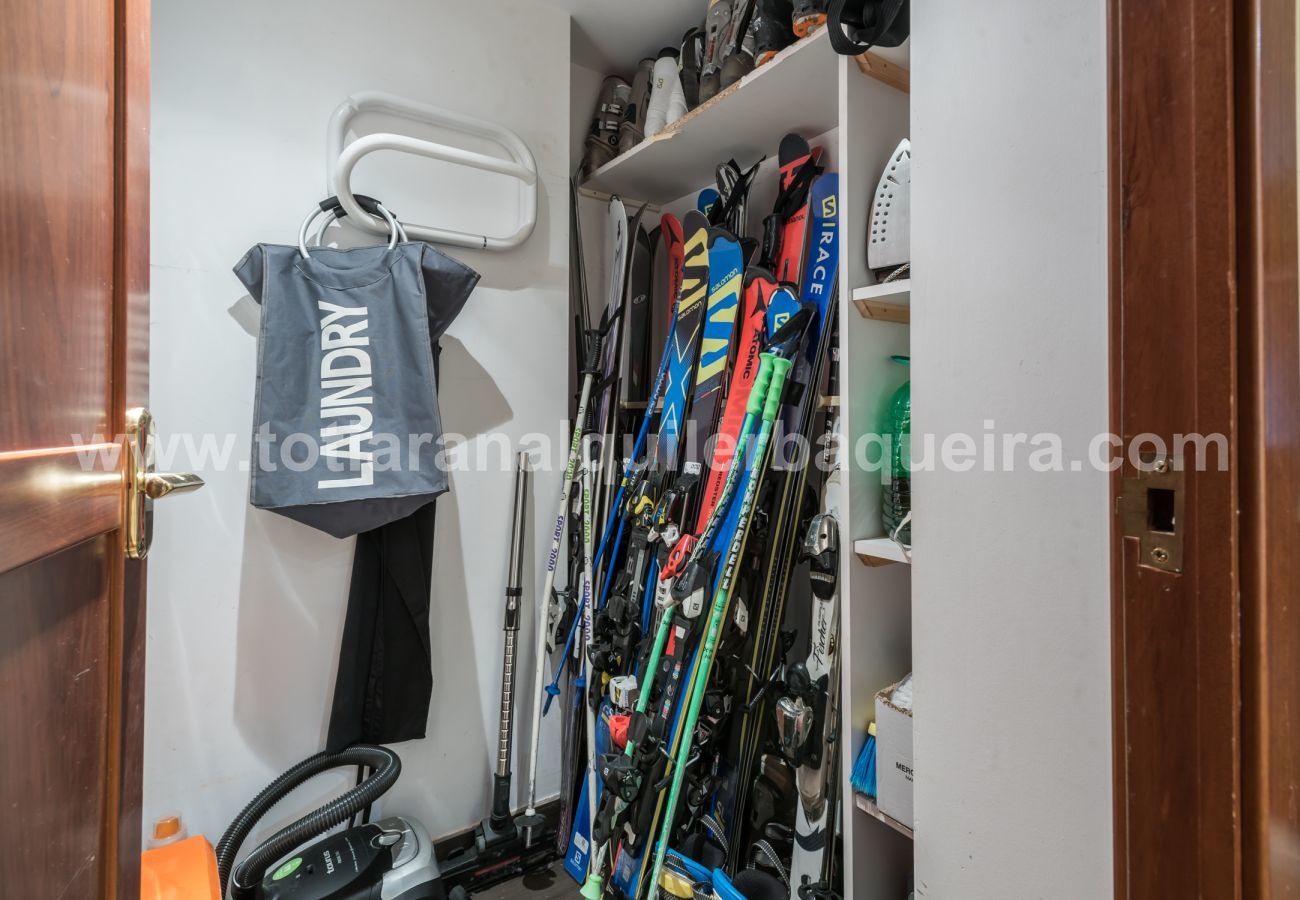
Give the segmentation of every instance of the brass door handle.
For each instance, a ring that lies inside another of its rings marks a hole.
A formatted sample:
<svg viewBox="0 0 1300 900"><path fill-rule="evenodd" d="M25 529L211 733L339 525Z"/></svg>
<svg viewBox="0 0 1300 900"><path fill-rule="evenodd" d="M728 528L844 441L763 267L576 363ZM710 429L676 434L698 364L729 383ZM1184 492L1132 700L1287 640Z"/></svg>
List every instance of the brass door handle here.
<svg viewBox="0 0 1300 900"><path fill-rule="evenodd" d="M148 498L156 500L173 493L186 493L197 489L205 485L203 479L193 473L150 473L145 475L143 482L142 491Z"/></svg>
<svg viewBox="0 0 1300 900"><path fill-rule="evenodd" d="M155 431L152 415L145 408L135 408L127 411L124 444L125 467L124 488L124 552L129 559L143 559L147 556L152 539L153 502L170 494L190 492L203 486L204 482L199 476L191 473L155 473L154 449Z"/></svg>

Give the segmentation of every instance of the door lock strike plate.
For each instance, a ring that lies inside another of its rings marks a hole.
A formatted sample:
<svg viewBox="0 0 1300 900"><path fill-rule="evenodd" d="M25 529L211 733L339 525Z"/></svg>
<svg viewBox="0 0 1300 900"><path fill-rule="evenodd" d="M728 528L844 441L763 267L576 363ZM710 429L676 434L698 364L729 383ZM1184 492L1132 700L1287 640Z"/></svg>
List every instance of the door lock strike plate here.
<svg viewBox="0 0 1300 900"><path fill-rule="evenodd" d="M1164 457L1144 458L1135 477L1124 478L1119 503L1124 536L1139 539L1139 565L1171 573L1181 573L1183 569L1183 552L1185 528L1185 475L1180 460Z"/></svg>

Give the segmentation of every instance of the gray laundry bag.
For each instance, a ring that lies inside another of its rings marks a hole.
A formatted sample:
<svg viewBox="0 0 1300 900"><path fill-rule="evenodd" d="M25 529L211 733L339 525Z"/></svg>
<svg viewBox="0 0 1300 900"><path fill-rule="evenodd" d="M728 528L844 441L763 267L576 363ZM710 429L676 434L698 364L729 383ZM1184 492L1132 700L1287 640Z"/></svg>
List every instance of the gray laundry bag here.
<svg viewBox="0 0 1300 900"><path fill-rule="evenodd" d="M470 268L422 242L398 241L396 225L390 244L349 249L305 248L306 222L299 246L256 244L235 267L234 272L262 308L253 427L251 501L256 508L271 510L340 538L369 530L406 516L447 489L447 473L438 465L441 431L435 375L436 342L466 302L480 276Z"/></svg>

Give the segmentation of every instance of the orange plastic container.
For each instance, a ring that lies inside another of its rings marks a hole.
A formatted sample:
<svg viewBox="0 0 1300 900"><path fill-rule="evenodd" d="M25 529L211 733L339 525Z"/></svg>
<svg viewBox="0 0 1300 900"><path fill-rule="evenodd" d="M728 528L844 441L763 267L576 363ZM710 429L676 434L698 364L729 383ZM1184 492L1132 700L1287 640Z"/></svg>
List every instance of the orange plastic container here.
<svg viewBox="0 0 1300 900"><path fill-rule="evenodd" d="M186 839L144 851L141 856L141 900L221 900L214 849L204 836L196 835Z"/></svg>

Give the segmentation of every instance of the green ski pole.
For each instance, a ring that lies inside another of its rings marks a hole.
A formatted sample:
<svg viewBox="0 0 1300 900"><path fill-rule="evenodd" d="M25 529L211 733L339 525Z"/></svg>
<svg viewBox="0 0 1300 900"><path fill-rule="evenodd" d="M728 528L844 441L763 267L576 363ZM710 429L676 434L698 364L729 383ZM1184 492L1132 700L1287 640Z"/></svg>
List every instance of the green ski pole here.
<svg viewBox="0 0 1300 900"><path fill-rule="evenodd" d="M748 419L761 411L762 419L754 446L754 460L746 482L735 533L729 546L722 575L712 602L708 626L691 690L676 757L673 761L671 782L649 884L651 892L658 885L671 836L693 739L714 657L724 614L729 602L739 558L742 553L775 420L779 411L784 384L791 366L790 354L800 345L797 338L802 336L802 326L797 336L760 355L760 380L766 367L770 378L763 393L758 392L760 381L756 380L746 412ZM738 453L736 459L743 461Z"/></svg>

